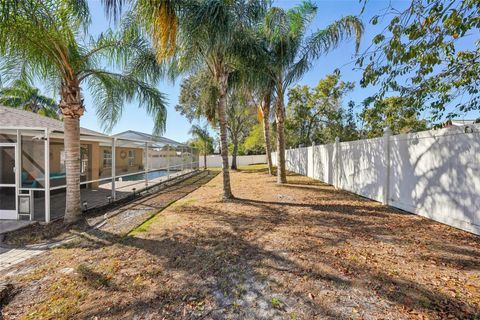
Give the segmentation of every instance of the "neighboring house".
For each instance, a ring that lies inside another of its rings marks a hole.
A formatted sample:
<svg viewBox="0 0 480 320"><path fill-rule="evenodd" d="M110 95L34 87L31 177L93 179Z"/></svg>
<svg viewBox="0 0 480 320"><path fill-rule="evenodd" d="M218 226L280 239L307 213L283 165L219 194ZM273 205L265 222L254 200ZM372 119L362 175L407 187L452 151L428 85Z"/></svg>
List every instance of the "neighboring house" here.
<svg viewBox="0 0 480 320"><path fill-rule="evenodd" d="M480 123L480 119L473 120L457 119L450 119L452 120L447 120L443 125L442 127L445 128L449 127L462 126L470 125L478 123Z"/></svg>
<svg viewBox="0 0 480 320"><path fill-rule="evenodd" d="M63 122L27 111L0 106L0 219L23 219L48 221L64 214L66 180L63 135ZM144 186L136 186L143 181L146 186L150 177L164 176L168 166L152 166L155 162L154 155L161 155L166 163L181 163L175 171L180 171L188 168L185 164L186 146L182 144L163 137L156 138L142 133L130 131L111 137L89 129L81 128L81 176L82 200L85 206L90 208L121 197ZM135 184L134 188L127 189L125 180ZM191 156L189 169L194 160ZM153 175L153 170L162 171ZM145 154L149 155L147 160Z"/></svg>

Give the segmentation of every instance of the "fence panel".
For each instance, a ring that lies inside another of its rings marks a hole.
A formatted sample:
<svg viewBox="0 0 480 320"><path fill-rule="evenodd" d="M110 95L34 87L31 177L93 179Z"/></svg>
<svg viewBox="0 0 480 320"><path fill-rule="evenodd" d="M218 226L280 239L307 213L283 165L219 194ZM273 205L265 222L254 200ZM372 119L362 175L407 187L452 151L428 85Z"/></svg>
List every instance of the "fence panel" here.
<svg viewBox="0 0 480 320"><path fill-rule="evenodd" d="M265 155L248 155L244 156L237 156L237 166L242 166L247 165L258 164L262 163L263 164L267 162ZM207 167L217 168L222 167L222 159L220 155L207 155ZM204 156L200 154L199 159L199 166L202 167L204 166ZM232 160L232 156L229 156L229 165L231 165Z"/></svg>
<svg viewBox="0 0 480 320"><path fill-rule="evenodd" d="M308 163L308 148L304 147L303 148L286 150L286 167L291 171L303 175L307 175L308 169L307 167Z"/></svg>
<svg viewBox="0 0 480 320"><path fill-rule="evenodd" d="M339 169L338 172L339 176L338 187L377 201L382 201L383 197L387 170L383 138L371 139L340 143Z"/></svg>
<svg viewBox="0 0 480 320"><path fill-rule="evenodd" d="M424 132L416 134L394 136L391 140L391 159L390 172L389 203L393 206L469 231L480 234L480 132L464 133L462 128L454 128L447 130Z"/></svg>
<svg viewBox="0 0 480 320"><path fill-rule="evenodd" d="M480 235L480 125L472 125L403 135L391 136L387 132L385 137L286 150L286 164L287 170L311 177L340 188L390 205ZM273 164L276 164L276 152L272 153Z"/></svg>

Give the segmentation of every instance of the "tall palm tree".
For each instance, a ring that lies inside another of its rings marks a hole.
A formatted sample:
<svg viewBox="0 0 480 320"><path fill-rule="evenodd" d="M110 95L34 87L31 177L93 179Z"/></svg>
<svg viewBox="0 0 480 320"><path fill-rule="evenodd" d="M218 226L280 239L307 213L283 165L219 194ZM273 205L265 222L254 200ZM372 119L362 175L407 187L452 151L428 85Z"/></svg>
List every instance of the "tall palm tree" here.
<svg viewBox="0 0 480 320"><path fill-rule="evenodd" d="M288 10L272 7L266 15L260 30L265 40L266 46L265 50L266 54L262 67L258 69L267 80L272 82L275 96L275 113L277 128L277 183L286 183L285 156L285 146L284 125L285 117L284 96L286 91L291 84L301 78L306 72L310 70L314 61L324 54L337 47L340 42L347 38L355 36L357 50L363 33L363 23L355 16L346 16L331 24L324 29L317 30L311 34L307 35L308 28L316 14L318 8L310 2L306 1L300 5Z"/></svg>
<svg viewBox="0 0 480 320"><path fill-rule="evenodd" d="M192 125L191 129L190 130L190 134L191 134L201 141L203 145L204 164L204 168L206 171L207 167L207 156L209 148L209 145L211 145L213 141L213 139L210 135L206 126L204 127L203 128L197 125Z"/></svg>
<svg viewBox="0 0 480 320"><path fill-rule="evenodd" d="M13 82L12 86L5 87L0 89L0 104L14 108L18 108L40 114L41 115L53 118L58 119L60 110L58 104L52 99L41 94L38 88L33 87L28 81L19 79Z"/></svg>
<svg viewBox="0 0 480 320"><path fill-rule="evenodd" d="M67 189L66 194L66 208L64 220L67 224L75 222L81 217L80 194L80 119L85 109L81 92L82 87L87 87L93 97L97 115L102 122L105 130L110 130L119 119L125 102L137 98L139 103L155 120L155 130L158 134L164 129L166 114L164 96L151 85L159 80L161 69L156 62L155 54L148 41L143 38L138 30L132 27L123 27L121 34L109 31L95 39L86 37L86 31L90 21L89 10L86 0L64 1L59 0L27 1L4 0L0 9L0 65L4 76L11 76L19 75L23 78L37 78L50 83L59 89L60 99L59 105L63 115Z"/></svg>
<svg viewBox="0 0 480 320"><path fill-rule="evenodd" d="M234 1L212 0L192 1L178 16L177 51L174 57L174 64L172 70L174 74L197 72L204 69L212 79L211 93L215 98L216 111L220 132L220 145L222 159L223 191L223 196L226 200L234 197L231 191L228 163L227 125L226 118L226 99L229 87L229 82L233 73L244 69L246 65L252 65L245 61L251 55L254 45L251 41L253 36L252 28L266 8L267 1L250 1L244 0Z"/></svg>
<svg viewBox="0 0 480 320"><path fill-rule="evenodd" d="M259 119L262 123L263 131L265 142L265 151L267 159L268 171L270 175L273 175L273 166L271 152L272 154L271 139L270 127L271 107L271 102L273 97L274 91L273 93L274 84L272 80L263 73L252 73L255 78L260 81L253 82L255 83L261 99L261 101L258 107L259 111Z"/></svg>

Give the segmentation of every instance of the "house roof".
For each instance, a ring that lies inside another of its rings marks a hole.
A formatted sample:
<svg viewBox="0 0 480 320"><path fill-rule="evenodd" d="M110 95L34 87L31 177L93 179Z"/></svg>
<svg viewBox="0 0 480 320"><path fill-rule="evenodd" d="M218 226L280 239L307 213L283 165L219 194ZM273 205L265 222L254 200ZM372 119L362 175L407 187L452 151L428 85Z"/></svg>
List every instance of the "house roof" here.
<svg viewBox="0 0 480 320"><path fill-rule="evenodd" d="M184 144L176 141L165 137L155 136L141 132L136 131L132 130L128 130L114 135L112 136L118 138L131 139L138 140L149 141L166 144L170 145L183 146L187 146Z"/></svg>
<svg viewBox="0 0 480 320"><path fill-rule="evenodd" d="M63 132L64 130L63 121L58 120L40 115L32 112L14 108L7 107L0 105L0 128L4 127L8 127L12 128L14 127L31 128L45 128L54 131L58 131ZM80 128L80 133L84 135L107 136L99 132L84 128Z"/></svg>
<svg viewBox="0 0 480 320"><path fill-rule="evenodd" d="M476 123L477 120L463 119L452 119L451 121L453 126L459 126L468 125Z"/></svg>

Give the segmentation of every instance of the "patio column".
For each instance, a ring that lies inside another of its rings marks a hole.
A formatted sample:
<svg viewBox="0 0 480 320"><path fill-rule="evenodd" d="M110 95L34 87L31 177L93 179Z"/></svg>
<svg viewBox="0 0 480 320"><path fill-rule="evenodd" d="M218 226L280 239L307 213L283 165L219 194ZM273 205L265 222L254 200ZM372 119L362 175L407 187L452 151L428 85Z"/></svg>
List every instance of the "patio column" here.
<svg viewBox="0 0 480 320"><path fill-rule="evenodd" d="M166 154L167 160L167 179L171 178L170 177L170 147L168 144L167 148L167 152Z"/></svg>
<svg viewBox="0 0 480 320"><path fill-rule="evenodd" d="M44 174L45 180L44 178L45 184L44 186L45 190L45 223L49 223L51 219L50 214L50 155L49 149L50 145L50 139L48 129L45 129L44 152L44 157L45 157L44 161L45 163Z"/></svg>
<svg viewBox="0 0 480 320"><path fill-rule="evenodd" d="M148 142L146 142L145 145L145 156L144 165L145 183L145 187L148 187L148 154Z"/></svg>
<svg viewBox="0 0 480 320"><path fill-rule="evenodd" d="M115 201L116 199L116 191L115 187L116 175L116 138L112 138L112 148L111 146L112 152L111 151L112 159L111 169L112 179L111 186L112 200Z"/></svg>

